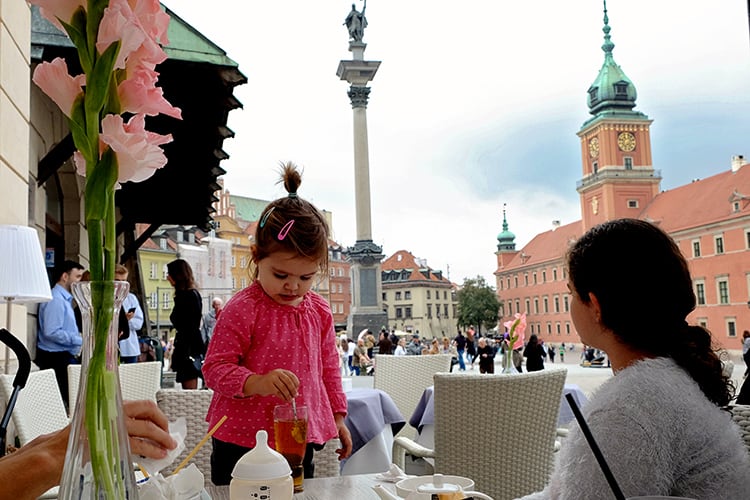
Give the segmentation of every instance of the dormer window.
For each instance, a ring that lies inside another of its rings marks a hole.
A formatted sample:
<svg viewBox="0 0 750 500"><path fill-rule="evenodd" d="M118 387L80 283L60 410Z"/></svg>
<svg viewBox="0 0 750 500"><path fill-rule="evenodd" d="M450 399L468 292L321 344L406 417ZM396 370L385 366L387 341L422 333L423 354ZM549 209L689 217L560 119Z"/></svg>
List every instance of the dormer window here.
<svg viewBox="0 0 750 500"><path fill-rule="evenodd" d="M597 104L598 100L598 87L591 87L588 92L589 92L589 97L591 105Z"/></svg>
<svg viewBox="0 0 750 500"><path fill-rule="evenodd" d="M614 84L615 93L615 97L619 99L627 97L628 83L623 81Z"/></svg>

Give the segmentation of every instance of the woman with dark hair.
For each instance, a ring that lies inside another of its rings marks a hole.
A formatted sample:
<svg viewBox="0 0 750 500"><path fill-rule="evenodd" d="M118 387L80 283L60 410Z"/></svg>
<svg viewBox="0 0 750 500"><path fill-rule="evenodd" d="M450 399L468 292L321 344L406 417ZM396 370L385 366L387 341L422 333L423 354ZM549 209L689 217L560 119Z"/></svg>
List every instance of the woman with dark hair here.
<svg viewBox="0 0 750 500"><path fill-rule="evenodd" d="M536 334L532 334L524 350L523 355L526 359L526 368L528 372L539 371L544 370L544 365L543 360L544 356L544 352Z"/></svg>
<svg viewBox="0 0 750 500"><path fill-rule="evenodd" d="M615 375L601 386L583 409L583 414L625 497L648 495L668 495L702 499L746 499L750 486L750 460L736 426L723 408L733 396L733 386L723 374L721 362L711 346L711 334L702 327L688 324L686 318L696 304L688 265L674 241L664 232L648 222L632 219L621 219L604 223L591 229L572 246L567 257L572 320L582 342L607 352ZM524 500L600 498L612 498L613 494L578 425L574 424L558 457L558 463L545 490L528 496Z"/></svg>
<svg viewBox="0 0 750 500"><path fill-rule="evenodd" d="M170 320L176 331L172 356L171 367L176 373L175 381L181 383L183 389L197 389L198 379L202 375L198 367L206 352L206 348L201 335L200 326L202 314L202 298L196 287L191 267L184 259L176 259L167 265L167 279L175 289L174 306L170 316Z"/></svg>

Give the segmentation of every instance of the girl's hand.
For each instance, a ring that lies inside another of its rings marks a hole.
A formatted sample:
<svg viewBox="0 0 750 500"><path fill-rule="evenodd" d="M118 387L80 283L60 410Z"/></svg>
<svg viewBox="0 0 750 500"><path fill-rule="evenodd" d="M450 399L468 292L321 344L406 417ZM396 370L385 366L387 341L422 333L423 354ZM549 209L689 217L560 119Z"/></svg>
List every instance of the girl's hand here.
<svg viewBox="0 0 750 500"><path fill-rule="evenodd" d="M275 369L263 375L252 375L246 380L244 393L247 395L256 395L265 396L274 395L286 402L290 402L297 395L300 383L298 378L293 372L282 369Z"/></svg>
<svg viewBox="0 0 750 500"><path fill-rule="evenodd" d="M344 416L340 414L336 414L335 417L339 439L343 447L336 450L336 452L339 456L339 460L347 458L351 455L352 449L352 441L350 433L344 422Z"/></svg>

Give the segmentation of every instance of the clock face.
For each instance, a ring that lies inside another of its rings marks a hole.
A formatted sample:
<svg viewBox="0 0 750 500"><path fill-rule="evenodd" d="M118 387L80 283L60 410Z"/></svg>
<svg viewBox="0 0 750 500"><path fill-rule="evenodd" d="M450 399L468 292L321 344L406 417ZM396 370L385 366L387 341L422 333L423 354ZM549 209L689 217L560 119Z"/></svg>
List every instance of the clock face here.
<svg viewBox="0 0 750 500"><path fill-rule="evenodd" d="M598 157L599 153L599 141L598 137L593 137L589 142L589 152L591 157L594 158Z"/></svg>
<svg viewBox="0 0 750 500"><path fill-rule="evenodd" d="M635 137L632 133L628 132L623 132L618 135L618 145L621 150L625 152L630 152L634 150L636 146L636 141Z"/></svg>

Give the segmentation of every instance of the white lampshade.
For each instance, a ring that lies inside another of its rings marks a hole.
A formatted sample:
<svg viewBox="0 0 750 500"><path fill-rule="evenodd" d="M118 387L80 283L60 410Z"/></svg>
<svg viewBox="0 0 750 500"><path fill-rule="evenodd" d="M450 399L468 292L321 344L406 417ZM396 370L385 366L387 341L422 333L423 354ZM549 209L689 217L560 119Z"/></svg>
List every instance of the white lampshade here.
<svg viewBox="0 0 750 500"><path fill-rule="evenodd" d="M0 225L0 298L20 303L29 302L42 302L51 300L51 291L40 243L36 230L27 226L5 225Z"/></svg>

